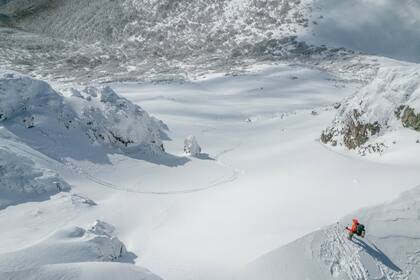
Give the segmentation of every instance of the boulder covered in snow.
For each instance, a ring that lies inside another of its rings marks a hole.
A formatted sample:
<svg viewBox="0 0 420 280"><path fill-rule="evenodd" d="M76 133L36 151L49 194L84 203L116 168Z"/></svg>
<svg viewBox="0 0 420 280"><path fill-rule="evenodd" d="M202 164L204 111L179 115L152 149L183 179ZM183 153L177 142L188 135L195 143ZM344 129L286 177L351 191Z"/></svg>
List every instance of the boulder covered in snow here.
<svg viewBox="0 0 420 280"><path fill-rule="evenodd" d="M53 171L37 167L33 160L25 156L17 154L7 149L0 149L0 209L4 208L10 205L30 201L37 201L41 199L45 199L56 193L63 191L67 191L71 188L60 176Z"/></svg>
<svg viewBox="0 0 420 280"><path fill-rule="evenodd" d="M392 131L397 131L403 129L409 129L413 131L420 132L420 66L407 65L405 66L394 66L381 68L378 72L376 78L360 90L353 96L344 101L338 113L330 127L322 132L321 139L322 143L328 143L334 146L339 145L347 147L349 149L355 149L363 153L367 150L376 151L382 151L389 143L384 142L379 138Z"/></svg>
<svg viewBox="0 0 420 280"><path fill-rule="evenodd" d="M67 96L54 90L48 83L10 71L0 71L0 123L11 129L19 136L27 136L30 141L34 138L32 134L41 134L59 145L80 145L81 137L92 144L101 145L127 152L147 152L158 153L163 151L163 145L160 137L165 126L158 120L152 117L140 107L118 95L109 87L88 87L82 90L70 89ZM26 128L28 132L22 132L21 128Z"/></svg>
<svg viewBox="0 0 420 280"><path fill-rule="evenodd" d="M200 155L201 151L201 148L198 143L195 137L196 136L188 136L184 141L184 151L186 155L192 156L196 156Z"/></svg>
<svg viewBox="0 0 420 280"><path fill-rule="evenodd" d="M0 271L25 270L39 267L44 265L57 264L87 262L107 262L120 260L121 258L126 257L125 261L129 262L133 262L133 254L128 253L125 246L115 235L115 231L114 227L102 221L97 221L89 228L84 228L75 226L62 229L56 232L49 237L34 245L14 252L0 254Z"/></svg>

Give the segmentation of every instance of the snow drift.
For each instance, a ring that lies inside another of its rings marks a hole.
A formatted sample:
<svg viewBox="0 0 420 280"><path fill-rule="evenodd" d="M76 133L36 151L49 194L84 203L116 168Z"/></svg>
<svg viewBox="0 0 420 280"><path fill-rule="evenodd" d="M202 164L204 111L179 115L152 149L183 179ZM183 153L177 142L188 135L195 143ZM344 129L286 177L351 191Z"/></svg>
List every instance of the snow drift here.
<svg viewBox="0 0 420 280"><path fill-rule="evenodd" d="M360 210L344 218L340 222L308 235L290 244L273 251L261 257L247 267L238 279L259 279L264 280L280 278L294 280L307 279L316 280L339 279L347 280L354 279L366 280L381 279L400 279L411 280L418 279L420 274L420 242L418 235L420 228L418 220L418 214L420 210L420 186L403 194L395 200L378 206ZM346 237L345 226L350 224L353 217L357 217L367 228L367 234L365 239L355 238L350 242Z"/></svg>
<svg viewBox="0 0 420 280"><path fill-rule="evenodd" d="M344 101L332 125L323 132L321 138L322 142L329 143L334 146L339 145L344 146L350 149L357 149L360 153L364 154L368 151L379 152L383 151L387 146L391 145L395 138L385 139L383 136L392 131L407 129L418 132L420 132L420 67L416 65L409 65L407 66L400 66L382 67L378 72L376 77L367 85L360 90L353 96Z"/></svg>
<svg viewBox="0 0 420 280"><path fill-rule="evenodd" d="M90 279L86 276L90 275L91 279L111 279L112 274L115 278L117 272L123 273L116 278L121 278L123 274L132 277L131 279L160 279L147 271L133 266L119 264L113 265L107 265L104 263L117 261L121 262L132 263L135 255L127 251L124 245L115 235L115 228L107 223L100 221L96 221L94 225L87 229L79 227L69 227L58 231L49 237L37 244L20 250L8 253L0 254L0 275L2 279L18 279L24 275L31 274L34 279L46 279L42 277L60 276L71 275L71 279ZM108 271L111 274L103 278L99 276L105 275L104 271ZM105 262L101 265L97 262Z"/></svg>
<svg viewBox="0 0 420 280"><path fill-rule="evenodd" d="M36 201L45 199L56 193L63 191L68 191L70 187L59 175L52 171L38 167L30 158L17 154L7 149L0 149L0 209L7 207L7 206L29 201Z"/></svg>
<svg viewBox="0 0 420 280"><path fill-rule="evenodd" d="M29 280L52 279L90 280L94 279L109 280L121 279L140 280L160 280L162 279L148 270L135 265L120 263L86 262L84 263L77 263L61 264L47 265L37 268L22 271L10 272L0 272L0 276L5 280L18 280L22 279Z"/></svg>
<svg viewBox="0 0 420 280"><path fill-rule="evenodd" d="M115 229L110 225L101 221L96 221L94 225L87 229L79 227L71 227L60 230L41 242L30 247L17 251L0 255L0 271L6 272L9 271L24 270L38 267L49 264L69 263L95 261L115 261L125 256L129 256L124 245L114 234Z"/></svg>
<svg viewBox="0 0 420 280"><path fill-rule="evenodd" d="M108 147L126 153L136 152L149 153L159 153L163 151L163 146L160 136L165 127L163 123L149 115L143 109L124 98L119 96L109 87L87 87L82 90L71 89L67 91L68 96L63 95L53 89L48 83L12 72L2 71L0 75L0 123L23 140L34 146L43 145L46 152L51 152L55 146L60 146L68 152L71 158L77 151L69 146L79 146L79 151L92 145Z"/></svg>

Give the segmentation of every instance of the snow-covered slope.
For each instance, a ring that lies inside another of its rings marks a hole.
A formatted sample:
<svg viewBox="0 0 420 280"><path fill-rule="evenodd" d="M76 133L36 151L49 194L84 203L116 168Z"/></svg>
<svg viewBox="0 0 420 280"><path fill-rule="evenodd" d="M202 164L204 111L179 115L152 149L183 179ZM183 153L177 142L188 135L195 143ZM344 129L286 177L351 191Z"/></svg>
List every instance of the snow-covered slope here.
<svg viewBox="0 0 420 280"><path fill-rule="evenodd" d="M388 147L398 144L402 141L403 145L407 145L407 142L413 144L418 144L420 137L420 69L418 65L406 65L402 66L383 66L378 72L375 78L367 85L360 90L353 96L344 101L332 125L323 132L321 139L324 143L329 143L334 146L339 145L344 146L350 149L356 149L363 154L367 152L382 152Z"/></svg>
<svg viewBox="0 0 420 280"><path fill-rule="evenodd" d="M189 54L192 50L195 54L202 51L215 53L218 49L232 48L269 38L276 38L280 35L294 34L299 26L307 24L307 20L303 15L305 8L301 1L295 0L282 1L278 0L264 2L252 0L239 1L235 0L222 0L179 1L157 0L92 1L87 4L83 0L60 1L39 0L35 1L21 0L14 0L0 8L2 13L14 17L16 24L26 30L69 39L73 39L96 43L98 41L121 44L119 45L133 44L140 48L136 51L152 55L175 56Z"/></svg>
<svg viewBox="0 0 420 280"><path fill-rule="evenodd" d="M67 97L52 89L48 83L12 72L4 71L0 73L0 124L23 141L57 159L68 157L76 158L83 157L89 158L90 151L101 148L122 152L137 154L141 153L150 155L162 153L164 149L161 139L165 125L128 100L119 96L109 87L96 88L88 87L80 91L72 88L66 91ZM73 149L75 145L79 149Z"/></svg>
<svg viewBox="0 0 420 280"><path fill-rule="evenodd" d="M116 279L114 277L120 278L125 275L131 279L161 279L146 270L140 268L136 268L132 265L110 265L106 262L114 262L129 263L133 262L135 255L127 252L125 246L115 235L115 228L107 223L100 221L96 221L94 225L87 229L79 227L72 227L61 229L39 243L23 249L7 253L0 254L0 279L51 279L69 277L64 279ZM112 273L108 275L104 271ZM32 276L27 277L28 273Z"/></svg>
<svg viewBox="0 0 420 280"><path fill-rule="evenodd" d="M70 187L59 175L52 171L47 169L38 167L31 158L19 155L6 148L0 148L0 210L8 206L24 202L44 200L57 193L63 191L68 191Z"/></svg>
<svg viewBox="0 0 420 280"><path fill-rule="evenodd" d="M310 234L288 245L264 255L246 267L238 279L259 279L263 280L283 278L281 279L299 280L303 279L318 280L336 279L351 280L395 279L414 280L420 278L420 263L419 258L420 242L418 233L420 229L418 214L420 210L420 186L410 191L403 193L399 198L375 207L363 209L343 218L340 222ZM345 226L349 225L353 217L357 217L367 228L367 236L363 239L357 237L350 241L346 238Z"/></svg>

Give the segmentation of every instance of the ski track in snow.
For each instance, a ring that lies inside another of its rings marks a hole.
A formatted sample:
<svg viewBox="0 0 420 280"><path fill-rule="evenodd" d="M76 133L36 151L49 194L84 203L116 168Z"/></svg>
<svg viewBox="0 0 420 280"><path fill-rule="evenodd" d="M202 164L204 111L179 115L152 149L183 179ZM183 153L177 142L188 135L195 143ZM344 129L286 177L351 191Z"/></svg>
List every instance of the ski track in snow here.
<svg viewBox="0 0 420 280"><path fill-rule="evenodd" d="M186 188L185 190L160 192L140 191L125 188L102 179L95 176L91 174L82 168L69 161L65 161L61 164L70 169L83 176L88 180L95 183L100 186L109 189L131 193L143 194L152 195L168 195L185 194L208 190L237 180L240 175L243 174L243 171L237 168L231 167L220 160L221 157L228 153L233 151L241 145L240 143L234 147L229 149L224 150L215 156L215 163L223 167L227 168L232 169L232 174L218 180L214 183L210 184L206 186L191 188ZM47 162L59 168L60 163L52 160L45 156L46 157L41 156L26 149L16 144L12 141L4 139L2 140L7 142L7 146L5 145L0 145L0 147L8 149L12 147L18 151L23 152L42 161Z"/></svg>
<svg viewBox="0 0 420 280"><path fill-rule="evenodd" d="M372 279L364 265L361 259L361 254L365 251L358 243L358 237L353 237L353 241L349 241L346 236L346 232L343 234L344 226L338 223L336 225L325 230L324 232L327 236L327 238L321 246L320 257L329 267L330 272L333 277L338 279L344 275L351 280L370 280ZM382 275L380 280L404 280L409 279L410 271L403 271L397 272L384 265L382 261L375 258L372 258L376 266ZM367 236L362 240L364 242L373 248L379 248ZM416 256L414 255L409 259L415 261L419 259L414 260Z"/></svg>

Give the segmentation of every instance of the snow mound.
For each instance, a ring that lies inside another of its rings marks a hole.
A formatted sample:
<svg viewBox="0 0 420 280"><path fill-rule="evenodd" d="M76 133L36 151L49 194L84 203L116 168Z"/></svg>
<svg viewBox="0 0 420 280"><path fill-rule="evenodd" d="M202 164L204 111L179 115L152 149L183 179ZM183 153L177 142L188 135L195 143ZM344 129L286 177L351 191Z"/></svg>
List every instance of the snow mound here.
<svg viewBox="0 0 420 280"><path fill-rule="evenodd" d="M0 209L19 203L30 201L36 201L45 199L56 193L69 190L70 186L54 172L50 170L39 168L30 158L14 153L7 149L0 149Z"/></svg>
<svg viewBox="0 0 420 280"><path fill-rule="evenodd" d="M0 278L4 280L13 280L24 279L29 280L52 279L85 280L99 279L104 280L126 279L135 280L161 280L161 278L155 275L146 269L134 265L119 263L106 263L90 262L88 263L59 264L40 266L42 267L22 271L12 272L0 272Z"/></svg>
<svg viewBox="0 0 420 280"><path fill-rule="evenodd" d="M190 156L199 156L201 153L201 148L198 143L195 136L188 136L184 141L184 153Z"/></svg>
<svg viewBox="0 0 420 280"><path fill-rule="evenodd" d="M57 264L87 262L106 262L115 261L132 262L135 256L131 253L128 253L125 246L115 235L115 229L110 225L101 221L97 221L94 225L87 229L79 227L71 227L64 229L58 231L48 238L33 246L16 251L0 255L0 271L4 272L8 272L38 268L44 265Z"/></svg>
<svg viewBox="0 0 420 280"><path fill-rule="evenodd" d="M331 126L326 129L322 134L321 139L323 143L329 143L334 146L338 145L347 147L349 149L356 149L359 153L364 154L368 151L381 152L395 139L388 140L386 143L383 136L390 132L405 129L409 129L413 131L420 132L420 67L416 65L410 65L408 66L396 66L380 68L375 78L353 96L344 101L336 117Z"/></svg>
<svg viewBox="0 0 420 280"><path fill-rule="evenodd" d="M411 280L418 279L418 274L420 270L420 259L419 254L420 248L418 214L420 210L420 186L413 190L405 193L395 200L378 206L360 210L344 218L336 224L310 234L292 243L271 252L261 257L246 267L240 275L246 275L242 279L259 279L263 280L283 278L292 280L309 279L316 280L339 279L347 280L354 279L366 280L381 279L400 279ZM362 239L357 237L350 241L346 238L344 227L350 224L353 217L357 217L366 227L366 237Z"/></svg>
<svg viewBox="0 0 420 280"><path fill-rule="evenodd" d="M142 152L159 153L163 151L163 146L160 136L164 127L162 123L149 115L143 109L117 94L109 87L87 87L81 91L74 89L67 90L68 96L61 94L53 89L48 83L13 72L0 71L0 124L2 124L14 133L32 144L48 143L44 149L51 150L51 145L84 146L88 143L101 146L117 149L123 152Z"/></svg>

